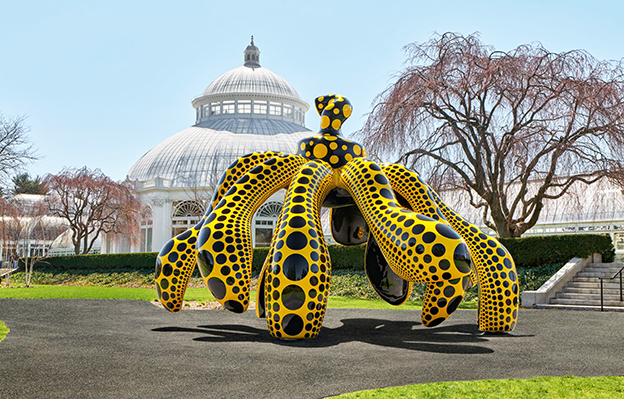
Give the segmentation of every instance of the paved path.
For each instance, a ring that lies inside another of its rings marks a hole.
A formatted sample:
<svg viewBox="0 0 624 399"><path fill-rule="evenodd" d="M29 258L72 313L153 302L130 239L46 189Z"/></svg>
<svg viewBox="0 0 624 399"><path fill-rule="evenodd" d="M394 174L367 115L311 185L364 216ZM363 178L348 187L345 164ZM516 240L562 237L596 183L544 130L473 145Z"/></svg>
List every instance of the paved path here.
<svg viewBox="0 0 624 399"><path fill-rule="evenodd" d="M624 375L624 313L539 310L521 310L517 329L509 335L486 335L476 329L476 311L459 310L440 327L425 329L419 322L419 312L399 310L361 310L329 309L320 338L308 341L279 341L269 337L264 320L258 320L252 312L238 315L223 311L185 310L178 314L171 314L147 302L110 300L20 300L0 299L0 318L12 330L0 345L0 398L317 398L364 389L435 381L513 378L525 378L543 375Z"/></svg>

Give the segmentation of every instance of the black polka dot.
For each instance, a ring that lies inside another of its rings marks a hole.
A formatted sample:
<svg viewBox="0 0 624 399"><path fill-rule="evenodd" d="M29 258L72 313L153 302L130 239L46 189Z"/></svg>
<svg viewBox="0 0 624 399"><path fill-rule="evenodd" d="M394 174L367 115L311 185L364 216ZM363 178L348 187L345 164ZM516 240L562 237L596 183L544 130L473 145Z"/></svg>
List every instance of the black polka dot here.
<svg viewBox="0 0 624 399"><path fill-rule="evenodd" d="M207 277L212 271L214 266L214 262L212 254L208 251L202 250L198 252L197 260L198 258L198 265L200 269L202 276Z"/></svg>
<svg viewBox="0 0 624 399"><path fill-rule="evenodd" d="M294 216L296 217L291 218L289 222L289 226L293 228L300 228L306 226L306 222L304 218L299 216Z"/></svg>
<svg viewBox="0 0 624 399"><path fill-rule="evenodd" d="M157 278L160 276L162 267L162 263L159 257L158 257L156 261L155 272L155 278Z"/></svg>
<svg viewBox="0 0 624 399"><path fill-rule="evenodd" d="M288 309L292 310L296 310L302 307L305 302L306 295L302 288L296 285L289 285L284 288L282 292L282 302L284 306Z"/></svg>
<svg viewBox="0 0 624 399"><path fill-rule="evenodd" d="M444 224L439 223L437 224L436 225L436 229L439 234L447 238L452 239L460 239L460 237L453 229L448 226Z"/></svg>
<svg viewBox="0 0 624 399"><path fill-rule="evenodd" d="M301 205L296 205L291 208L291 213L299 214L304 213L305 213L305 207Z"/></svg>
<svg viewBox="0 0 624 399"><path fill-rule="evenodd" d="M304 248L307 244L307 240L306 235L300 232L293 232L288 235L288 236L286 240L286 244L290 249L295 250L300 250Z"/></svg>
<svg viewBox="0 0 624 399"><path fill-rule="evenodd" d="M293 314L289 314L283 317L282 324L282 329L286 335L294 336L302 332L304 327L304 323L302 319L299 315Z"/></svg>
<svg viewBox="0 0 624 399"><path fill-rule="evenodd" d="M223 299L225 296L227 291L224 282L219 279L215 277L208 279L208 287L215 298L219 300Z"/></svg>
<svg viewBox="0 0 624 399"><path fill-rule="evenodd" d="M285 276L289 279L293 281L297 281L301 280L307 276L308 272L308 262L305 257L299 254L291 254L284 260L283 267L283 271Z"/></svg>
<svg viewBox="0 0 624 399"><path fill-rule="evenodd" d="M448 270L450 267L450 262L447 260L445 259L441 259L439 263L439 266L441 270Z"/></svg>
<svg viewBox="0 0 624 399"><path fill-rule="evenodd" d="M412 229L412 233L415 234L421 234L425 229L424 225L420 224L416 224Z"/></svg>
<svg viewBox="0 0 624 399"><path fill-rule="evenodd" d="M428 232L423 235L423 241L428 244L433 242L436 240L436 236L435 233L429 232Z"/></svg>
<svg viewBox="0 0 624 399"><path fill-rule="evenodd" d="M462 298L461 296L457 296L451 300L447 308L447 313L450 314L454 312L457 308L461 302Z"/></svg>
<svg viewBox="0 0 624 399"><path fill-rule="evenodd" d="M454 257L453 257L455 265L460 272L465 273L470 272L471 258L468 249L465 244L461 243L456 248L454 252Z"/></svg>
<svg viewBox="0 0 624 399"><path fill-rule="evenodd" d="M224 302L223 306L228 310L229 310L235 313L243 313L244 310L244 306L239 302L234 300L230 300L225 302Z"/></svg>
<svg viewBox="0 0 624 399"><path fill-rule="evenodd" d="M435 256L440 257L444 255L446 251L446 249L443 244L435 244L432 248L432 254Z"/></svg>
<svg viewBox="0 0 624 399"><path fill-rule="evenodd" d="M172 239L168 241L162 249L159 254L159 256L165 256L170 252L173 247L175 242L174 241L173 239Z"/></svg>
<svg viewBox="0 0 624 399"><path fill-rule="evenodd" d="M440 317L435 319L434 319L427 324L428 327L434 327L442 323L445 319L446 318Z"/></svg>
<svg viewBox="0 0 624 399"><path fill-rule="evenodd" d="M389 199L393 199L394 198L392 194L388 189L384 188L382 188L379 193L381 193L379 194L385 198Z"/></svg>
<svg viewBox="0 0 624 399"><path fill-rule="evenodd" d="M388 181L385 176L381 174L376 174L374 178L376 182L382 185L387 185L388 183Z"/></svg>
<svg viewBox="0 0 624 399"><path fill-rule="evenodd" d="M171 252L168 256L168 261L172 263L175 263L177 261L178 257L178 253L176 252Z"/></svg>

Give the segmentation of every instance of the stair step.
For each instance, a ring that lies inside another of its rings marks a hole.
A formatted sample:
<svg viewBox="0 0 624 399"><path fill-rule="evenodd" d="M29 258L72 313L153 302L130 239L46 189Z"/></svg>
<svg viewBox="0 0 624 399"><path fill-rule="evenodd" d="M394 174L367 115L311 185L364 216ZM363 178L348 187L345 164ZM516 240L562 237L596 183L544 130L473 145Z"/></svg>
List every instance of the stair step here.
<svg viewBox="0 0 624 399"><path fill-rule="evenodd" d="M601 306L577 305L551 304L537 304L533 306L538 309L549 309L572 310L597 311L601 310ZM604 311L619 312L624 312L624 307L612 306L604 306Z"/></svg>
<svg viewBox="0 0 624 399"><path fill-rule="evenodd" d="M607 272L596 272L583 270L576 275L578 277L592 277L596 278L601 277L605 277L609 278L613 277L613 273ZM615 278L619 280L619 276Z"/></svg>
<svg viewBox="0 0 624 399"><path fill-rule="evenodd" d="M571 299L555 298L550 301L551 304L572 305L600 306L600 299L595 300L581 299ZM624 302L618 301L609 301L605 300L604 303L605 306L613 306L624 307Z"/></svg>
<svg viewBox="0 0 624 399"><path fill-rule="evenodd" d="M565 286L561 293L578 294L593 294L600 295L601 291L599 285L598 286L589 288L587 287L573 287ZM617 288L604 288L603 293L606 295L619 295L619 287Z"/></svg>
<svg viewBox="0 0 624 399"><path fill-rule="evenodd" d="M624 267L623 265L605 264L590 264L585 267L585 269L593 269L608 270L612 270L616 272L623 267Z"/></svg>
<svg viewBox="0 0 624 399"><path fill-rule="evenodd" d="M574 277L572 281L576 282L597 283L599 285L601 280L596 277L592 277L580 276L578 275ZM609 280L605 279L603 283L606 284L617 284L619 288L619 279L613 279Z"/></svg>
<svg viewBox="0 0 624 399"><path fill-rule="evenodd" d="M572 293L560 292L556 294L555 298L559 299L569 299L590 300L600 300L600 293L595 294L587 293ZM605 301L619 301L620 297L619 292L616 294L604 294L603 297Z"/></svg>
<svg viewBox="0 0 624 399"><path fill-rule="evenodd" d="M624 264L620 263L593 263L591 264L590 264L586 267L603 267L614 268L618 269L624 267Z"/></svg>
<svg viewBox="0 0 624 399"><path fill-rule="evenodd" d="M588 281L581 281L573 280L567 283L566 287L575 288L600 288L600 280L595 279ZM619 289L620 285L618 280L617 282L608 280L603 280L603 287L606 289Z"/></svg>

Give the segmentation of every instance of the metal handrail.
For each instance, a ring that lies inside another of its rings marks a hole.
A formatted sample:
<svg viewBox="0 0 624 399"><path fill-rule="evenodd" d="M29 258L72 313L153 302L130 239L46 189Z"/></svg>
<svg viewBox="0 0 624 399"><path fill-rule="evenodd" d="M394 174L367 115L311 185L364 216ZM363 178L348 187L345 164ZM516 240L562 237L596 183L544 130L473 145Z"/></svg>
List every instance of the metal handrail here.
<svg viewBox="0 0 624 399"><path fill-rule="evenodd" d="M600 291L601 307L601 311L604 311L603 298L604 294L603 293L603 280L607 279L610 280L615 279L618 275L619 273L620 279L620 302L624 302L623 293L623 280L622 275L624 270L624 266L621 268L611 277L598 277L600 280Z"/></svg>

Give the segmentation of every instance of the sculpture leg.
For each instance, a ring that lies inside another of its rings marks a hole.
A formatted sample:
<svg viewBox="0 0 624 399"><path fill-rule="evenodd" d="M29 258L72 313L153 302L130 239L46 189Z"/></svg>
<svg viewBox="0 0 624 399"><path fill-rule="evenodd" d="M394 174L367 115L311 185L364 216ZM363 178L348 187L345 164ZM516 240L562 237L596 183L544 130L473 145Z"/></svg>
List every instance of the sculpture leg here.
<svg viewBox="0 0 624 399"><path fill-rule="evenodd" d="M499 332L512 331L515 327L517 319L519 305L518 301L519 293L517 273L513 259L505 247L494 238L485 234L476 226L465 220L446 205L433 190L430 190L438 206L451 225L466 241L477 271L479 283L479 299L478 324L481 331Z"/></svg>
<svg viewBox="0 0 624 399"><path fill-rule="evenodd" d="M233 184L214 208L202 226L198 238L198 263L202 277L213 295L226 309L238 313L245 312L249 304L249 291L253 250L252 247L250 225L252 216L261 204L278 190L287 186L305 161L302 157L291 155L271 158L248 172Z"/></svg>
<svg viewBox="0 0 624 399"><path fill-rule="evenodd" d="M400 165L392 164L381 164L380 166L387 177L400 203L404 206L430 218L449 224L442 212L440 211L428 185L419 178L418 174ZM470 274L471 284L477 285L476 273L472 270Z"/></svg>
<svg viewBox="0 0 624 399"><path fill-rule="evenodd" d="M211 213L214 208L233 184L249 171L258 165L272 158L285 156L285 154L272 151L260 153L251 153L243 156L229 166L224 173L218 183L212 198L209 203L206 213L206 217ZM276 171L278 169L272 169Z"/></svg>
<svg viewBox="0 0 624 399"><path fill-rule="evenodd" d="M265 281L265 297L268 327L271 334L279 338L295 339L316 337L320 331L327 303L331 274L330 259L321 229L319 216L321 204L326 195L333 186L332 171L322 162L308 162L295 177L287 192L282 215L282 221L276 232L277 236L272 262Z"/></svg>
<svg viewBox="0 0 624 399"><path fill-rule="evenodd" d="M380 167L372 161L361 158L355 158L342 169L341 183L351 194L358 206L390 267L402 278L408 281L434 283L458 279L456 293L463 298L462 281L469 276L470 270L464 263L456 261L457 254L467 253L467 249L460 237L446 224L398 206L390 184ZM425 297L423 308L437 308L437 304L432 303L433 297ZM428 325L430 321L423 319L423 324Z"/></svg>
<svg viewBox="0 0 624 399"><path fill-rule="evenodd" d="M505 248L495 239L486 235L477 227L466 221L447 206L431 188L417 174L400 165L384 164L382 168L390 181L394 190L408 201L411 206L418 207L419 212L428 212L429 216L434 218L437 216L445 219L450 225L467 243L476 273L471 273L471 281L473 285L479 284L479 329L483 331L511 331L515 326L518 310L518 292L517 275L513 260Z"/></svg>
<svg viewBox="0 0 624 399"><path fill-rule="evenodd" d="M173 312L181 311L185 291L189 280L197 264L197 258L196 243L199 231L212 209L234 183L249 170L269 159L284 154L273 152L264 153L253 153L242 157L235 162L226 170L216 188L205 215L197 225L173 238L164 245L157 257L155 279L159 299L165 308Z"/></svg>
<svg viewBox="0 0 624 399"><path fill-rule="evenodd" d="M190 278L196 266L196 253L195 249L198 233L203 223L202 219L197 225L173 238L166 243L157 257L155 277L157 291L160 301L166 309L176 313L181 310L183 303L183 298Z"/></svg>

